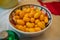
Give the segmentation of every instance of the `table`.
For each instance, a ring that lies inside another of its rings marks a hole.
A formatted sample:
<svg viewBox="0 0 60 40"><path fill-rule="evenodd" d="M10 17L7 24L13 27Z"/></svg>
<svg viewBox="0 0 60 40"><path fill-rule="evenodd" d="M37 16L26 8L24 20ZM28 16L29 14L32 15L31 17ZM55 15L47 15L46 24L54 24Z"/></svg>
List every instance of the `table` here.
<svg viewBox="0 0 60 40"><path fill-rule="evenodd" d="M52 16L53 18L51 27L42 34L37 37L29 38L26 39L26 38L20 40L60 40L60 16L57 16L52 14ZM36 1L38 0L20 0L22 1L18 4L21 5L28 4L32 4L41 5ZM1 15L0 17L1 19ZM9 9L9 11L10 11L10 10ZM1 26L1 23L0 25ZM1 27L0 28L1 30Z"/></svg>

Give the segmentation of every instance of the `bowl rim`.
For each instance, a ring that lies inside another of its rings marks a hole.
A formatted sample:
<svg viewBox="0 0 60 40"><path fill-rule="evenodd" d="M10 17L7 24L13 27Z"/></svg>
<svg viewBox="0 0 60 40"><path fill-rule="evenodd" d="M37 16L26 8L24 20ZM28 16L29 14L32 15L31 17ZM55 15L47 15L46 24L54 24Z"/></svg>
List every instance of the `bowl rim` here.
<svg viewBox="0 0 60 40"><path fill-rule="evenodd" d="M48 8L45 7L40 5L41 6L34 4L27 4L23 5L20 5L12 9L9 15L9 17L11 13L16 9L21 6L25 6L30 5L41 7L47 10L49 13L51 17L50 23L47 27L40 31L36 32L24 32L20 30L19 30L14 27L13 26L10 21L11 20L8 20L11 28L12 28L18 32L25 34L34 34L43 32L49 28L52 23L52 15L50 11L49 12ZM8 17L8 19L9 19L9 18Z"/></svg>

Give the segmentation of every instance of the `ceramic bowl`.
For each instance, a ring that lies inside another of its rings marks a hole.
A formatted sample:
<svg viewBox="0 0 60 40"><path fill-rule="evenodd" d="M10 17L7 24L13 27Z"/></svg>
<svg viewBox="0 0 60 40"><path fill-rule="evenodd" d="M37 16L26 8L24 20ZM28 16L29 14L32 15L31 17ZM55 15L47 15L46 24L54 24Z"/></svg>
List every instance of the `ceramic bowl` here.
<svg viewBox="0 0 60 40"><path fill-rule="evenodd" d="M11 28L20 33L28 37L38 36L39 35L43 33L41 32L43 32L49 28L52 22L52 16L50 11L45 7L37 5L31 4L25 4L27 5L22 5L17 7L12 10L9 16L9 24ZM37 32L24 32L19 30L14 27L10 21L10 17L12 13L13 12L17 9L24 7L25 6L32 6L40 8L39 9L44 11L48 16L49 21L46 26L47 27L42 30Z"/></svg>

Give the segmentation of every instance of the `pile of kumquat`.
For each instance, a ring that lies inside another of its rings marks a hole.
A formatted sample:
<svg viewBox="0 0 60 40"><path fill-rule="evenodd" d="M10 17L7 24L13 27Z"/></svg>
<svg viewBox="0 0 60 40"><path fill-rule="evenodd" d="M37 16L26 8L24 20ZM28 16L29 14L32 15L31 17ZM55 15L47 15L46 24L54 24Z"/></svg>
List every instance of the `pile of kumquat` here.
<svg viewBox="0 0 60 40"><path fill-rule="evenodd" d="M28 7L22 7L22 9L16 9L12 14L12 18L15 24L15 28L22 31L27 32L37 32L43 30L46 26L46 25L48 22L48 16L44 13L45 12L41 10L38 8L30 7L26 6Z"/></svg>

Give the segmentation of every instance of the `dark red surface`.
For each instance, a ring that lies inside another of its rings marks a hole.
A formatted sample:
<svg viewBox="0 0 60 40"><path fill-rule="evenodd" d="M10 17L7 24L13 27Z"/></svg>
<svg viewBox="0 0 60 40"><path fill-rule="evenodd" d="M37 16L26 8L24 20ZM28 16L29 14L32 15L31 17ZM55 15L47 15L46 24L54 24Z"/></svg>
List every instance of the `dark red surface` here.
<svg viewBox="0 0 60 40"><path fill-rule="evenodd" d="M44 7L46 7L50 10L52 14L59 15L60 15L60 2L52 2L44 3L40 1L42 0L38 0L38 1L42 6L47 5Z"/></svg>

